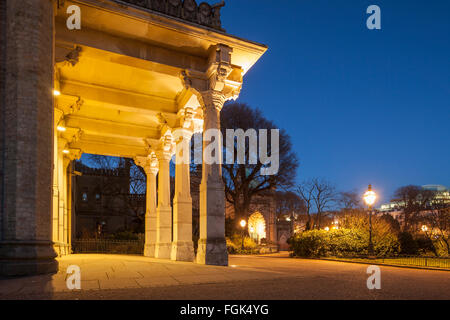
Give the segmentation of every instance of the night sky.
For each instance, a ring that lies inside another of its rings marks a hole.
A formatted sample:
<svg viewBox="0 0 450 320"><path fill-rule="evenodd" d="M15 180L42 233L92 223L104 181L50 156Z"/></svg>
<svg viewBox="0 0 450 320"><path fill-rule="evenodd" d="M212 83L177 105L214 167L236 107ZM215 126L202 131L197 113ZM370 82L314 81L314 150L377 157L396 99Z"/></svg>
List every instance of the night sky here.
<svg viewBox="0 0 450 320"><path fill-rule="evenodd" d="M313 177L323 177L335 184L340 191L355 190L362 193L371 182L383 201L387 201L397 187L409 184L441 184L449 186L450 130L450 1L438 0L405 1L301 0L271 1L267 0L228 0L222 11L222 23L228 33L268 45L270 50L247 74L239 101L261 109L265 116L273 120L290 134L301 163L298 173L298 181ZM382 30L368 30L366 26L366 8L374 3L381 8Z"/></svg>

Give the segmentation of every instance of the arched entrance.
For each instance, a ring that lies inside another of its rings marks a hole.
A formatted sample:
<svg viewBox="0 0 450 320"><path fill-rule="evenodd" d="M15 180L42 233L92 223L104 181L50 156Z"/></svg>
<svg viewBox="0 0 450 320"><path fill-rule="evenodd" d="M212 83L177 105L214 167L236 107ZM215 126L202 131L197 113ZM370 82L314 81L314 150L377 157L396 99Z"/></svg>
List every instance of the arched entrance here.
<svg viewBox="0 0 450 320"><path fill-rule="evenodd" d="M248 224L248 229L250 237L254 240L259 244L260 244L262 239L266 239L266 222L264 216L259 212L255 212L249 217Z"/></svg>

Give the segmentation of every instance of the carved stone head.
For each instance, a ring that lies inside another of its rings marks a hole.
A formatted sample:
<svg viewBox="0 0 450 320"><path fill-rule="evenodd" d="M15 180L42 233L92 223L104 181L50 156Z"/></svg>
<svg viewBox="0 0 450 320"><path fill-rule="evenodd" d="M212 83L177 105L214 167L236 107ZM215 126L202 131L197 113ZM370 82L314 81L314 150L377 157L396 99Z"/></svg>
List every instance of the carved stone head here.
<svg viewBox="0 0 450 320"><path fill-rule="evenodd" d="M210 16L212 12L212 8L211 7L208 3L204 2L199 5L199 11L200 15L205 16Z"/></svg>
<svg viewBox="0 0 450 320"><path fill-rule="evenodd" d="M184 0L183 5L183 11L182 15L183 19L185 19L193 22L197 22L197 5L195 0Z"/></svg>
<svg viewBox="0 0 450 320"><path fill-rule="evenodd" d="M197 7L196 1L194 0L184 0L183 7L185 10L193 12L196 11Z"/></svg>
<svg viewBox="0 0 450 320"><path fill-rule="evenodd" d="M179 17L181 16L182 0L168 0L167 13L167 14L172 16Z"/></svg>
<svg viewBox="0 0 450 320"><path fill-rule="evenodd" d="M152 0L152 10L165 13L166 11L167 0Z"/></svg>

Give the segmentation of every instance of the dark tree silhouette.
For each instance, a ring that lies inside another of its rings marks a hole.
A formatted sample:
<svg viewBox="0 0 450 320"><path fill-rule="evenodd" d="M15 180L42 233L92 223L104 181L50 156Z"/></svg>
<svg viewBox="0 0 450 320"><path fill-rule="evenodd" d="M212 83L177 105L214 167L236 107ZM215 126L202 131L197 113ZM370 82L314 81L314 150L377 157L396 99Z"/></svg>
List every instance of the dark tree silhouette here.
<svg viewBox="0 0 450 320"><path fill-rule="evenodd" d="M420 218L421 212L425 210L430 207L431 201L435 196L435 192L434 191L421 188L420 186L408 185L409 186L404 186L397 189L394 194L394 198L392 201L402 210L403 224L402 229L407 232L411 230Z"/></svg>
<svg viewBox="0 0 450 320"><path fill-rule="evenodd" d="M316 228L320 229L322 218L328 215L326 211L330 209L332 204L336 202L336 196L335 187L331 183L326 180L317 178L315 178L302 182L297 188L297 193L303 200L305 204L307 217L306 230ZM315 210L315 214L314 225L312 225L312 215L311 213L313 207Z"/></svg>
<svg viewBox="0 0 450 320"><path fill-rule="evenodd" d="M261 175L261 169L267 166L260 162L259 151L249 149L249 139L245 138L245 164L237 164L237 150L238 152L237 139L234 139L234 146L225 146L230 149L234 149L234 164L223 164L223 179L225 187L226 200L233 205L235 213L235 219L246 218L248 214L249 207L254 196L270 190L286 190L292 187L294 182L298 165L298 160L296 155L292 149L292 145L290 137L284 130L280 130L279 137L279 169L277 173L273 175ZM245 132L250 129L254 129L257 133L260 129L268 129L268 156L275 154L276 150L271 150L271 129L278 129L273 122L266 119L258 109L253 109L246 104L238 103L228 103L223 109L221 115L221 130L225 141L226 129L241 129ZM257 164L250 164L250 159L258 159ZM257 136L258 146L261 141L259 136ZM224 154L224 160L227 152L225 149Z"/></svg>

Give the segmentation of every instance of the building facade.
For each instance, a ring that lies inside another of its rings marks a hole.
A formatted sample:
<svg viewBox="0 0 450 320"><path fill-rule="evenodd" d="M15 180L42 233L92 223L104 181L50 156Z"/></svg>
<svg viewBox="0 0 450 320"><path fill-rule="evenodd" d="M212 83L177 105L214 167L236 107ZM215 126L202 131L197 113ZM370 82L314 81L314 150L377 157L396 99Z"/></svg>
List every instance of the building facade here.
<svg viewBox="0 0 450 320"><path fill-rule="evenodd" d="M220 21L220 5L212 6L202 3L199 7L194 0L175 1L65 0L8 0L0 2L0 83L0 197L0 275L29 275L57 271L56 248L71 247L72 195L70 173L71 161L86 153L133 158L147 173L146 224L145 255L158 258L197 262L202 264L227 265L228 259L225 238L225 206L220 164L203 162L202 178L200 187L199 230L198 251L194 257L192 235L192 199L190 193L189 165L177 160L173 212L171 207L169 163L174 153L179 160L183 155L179 151L191 138L193 133L220 128L220 112L225 101L239 97L244 76L266 51L266 46L230 35L223 31ZM204 151L212 141L203 141ZM72 22L79 19L79 28Z"/></svg>
<svg viewBox="0 0 450 320"><path fill-rule="evenodd" d="M100 169L88 167L80 162L76 162L74 167L76 171L73 177L73 193L72 197L73 201L72 232L72 239L85 239L94 238L99 235L101 236L110 235L125 230L135 230L139 228L140 217L144 217L146 208L145 199L145 194L130 194L130 163L126 162L126 166L113 169Z"/></svg>

